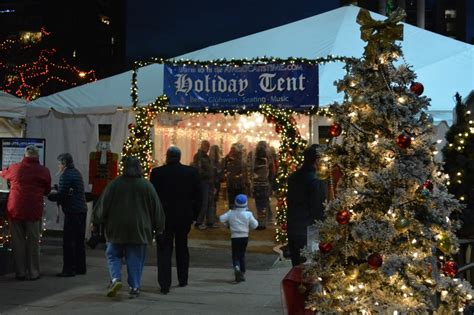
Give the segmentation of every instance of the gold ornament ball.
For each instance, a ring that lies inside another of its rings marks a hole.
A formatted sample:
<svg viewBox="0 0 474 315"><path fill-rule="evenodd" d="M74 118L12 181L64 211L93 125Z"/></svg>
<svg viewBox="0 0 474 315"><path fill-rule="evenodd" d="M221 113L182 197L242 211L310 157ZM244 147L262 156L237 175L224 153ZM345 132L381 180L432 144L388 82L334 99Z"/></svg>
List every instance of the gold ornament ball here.
<svg viewBox="0 0 474 315"><path fill-rule="evenodd" d="M352 102L354 104L359 106L365 104L366 102L364 96L360 95L357 95L353 97Z"/></svg>
<svg viewBox="0 0 474 315"><path fill-rule="evenodd" d="M301 284L297 287L298 292L301 294L305 294L307 289L305 285Z"/></svg>
<svg viewBox="0 0 474 315"><path fill-rule="evenodd" d="M352 280L356 280L358 277L360 272L358 267L353 265L351 265L346 268L345 273L348 279Z"/></svg>
<svg viewBox="0 0 474 315"><path fill-rule="evenodd" d="M442 237L439 242L438 247L444 254L448 254L451 253L452 249L452 244L451 240L447 237Z"/></svg>
<svg viewBox="0 0 474 315"><path fill-rule="evenodd" d="M334 264L338 261L338 258L336 256L332 255L331 255L327 257L326 263L329 267L330 266Z"/></svg>
<svg viewBox="0 0 474 315"><path fill-rule="evenodd" d="M403 233L407 231L410 225L410 221L406 218L404 217L399 217L395 223L395 228L399 233Z"/></svg>
<svg viewBox="0 0 474 315"><path fill-rule="evenodd" d="M330 171L328 167L324 164L320 164L317 170L317 175L320 179L325 180L327 180L328 179L330 175Z"/></svg>

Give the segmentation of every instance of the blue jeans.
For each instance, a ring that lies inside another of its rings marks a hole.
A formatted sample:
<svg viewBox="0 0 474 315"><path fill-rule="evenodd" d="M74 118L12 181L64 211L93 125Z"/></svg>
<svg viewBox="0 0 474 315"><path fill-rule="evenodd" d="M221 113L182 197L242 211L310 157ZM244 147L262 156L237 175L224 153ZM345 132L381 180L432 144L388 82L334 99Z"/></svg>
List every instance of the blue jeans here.
<svg viewBox="0 0 474 315"><path fill-rule="evenodd" d="M106 254L110 276L112 280L121 280L122 257L126 258L128 278L128 283L131 288L141 288L141 280L147 249L147 244L125 244L107 243Z"/></svg>

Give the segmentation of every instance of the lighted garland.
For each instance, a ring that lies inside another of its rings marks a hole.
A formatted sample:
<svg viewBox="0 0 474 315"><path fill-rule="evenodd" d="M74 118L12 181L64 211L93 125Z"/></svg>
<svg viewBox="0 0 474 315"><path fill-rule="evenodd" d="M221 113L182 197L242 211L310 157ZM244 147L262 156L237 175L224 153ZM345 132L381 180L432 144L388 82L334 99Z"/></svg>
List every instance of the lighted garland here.
<svg viewBox="0 0 474 315"><path fill-rule="evenodd" d="M122 157L133 156L137 157L140 161L144 171L145 177L149 178L150 170L154 163L153 156L153 143L151 140L151 136L150 132L157 114L166 110L168 102L167 96L160 96L154 103L150 104L146 107L134 107L136 124L130 123L128 127L130 134L123 146L122 151ZM120 164L120 174L123 169L122 161L125 159L121 159Z"/></svg>
<svg viewBox="0 0 474 315"><path fill-rule="evenodd" d="M295 112L288 110L283 110L275 108L268 104L260 105L261 112L266 118L267 122L275 125L275 130L281 137L281 142L279 150L279 162L278 173L276 178L278 190L277 192L276 223L276 241L282 243L287 242L287 181L288 177L303 161L302 153L307 144L306 140L302 139L297 127L296 122L293 116Z"/></svg>
<svg viewBox="0 0 474 315"><path fill-rule="evenodd" d="M5 248L8 249L10 248L11 239L11 235L9 233L9 226L8 221L6 218L2 217L0 217L0 250Z"/></svg>
<svg viewBox="0 0 474 315"><path fill-rule="evenodd" d="M271 122L275 124L276 131L281 137L279 160L279 170L277 175L278 191L278 199L276 221L276 242L286 243L287 239L286 222L287 204L286 206L287 179L290 173L294 171L302 162L302 150L307 144L300 134L293 116L296 112L292 110L275 108L268 104L261 105L258 110L249 110L244 108L229 110L218 110L207 108L197 111L189 107L170 108L166 95L160 96L155 102L144 107L139 107L138 86L138 72L140 67L155 64L210 67L215 66L227 66L240 67L246 65L265 65L270 63L275 64L324 64L334 62L355 63L358 59L336 56L330 56L323 58L310 59L302 58L291 58L285 59L268 57L248 59L233 59L229 60L223 59L210 61L188 60L167 60L160 58L153 58L148 61L135 61L132 75L131 90L132 105L136 115L136 124L129 124L130 135L123 146L122 156L136 156L142 163L145 175L148 177L150 170L153 165L153 145L150 132L157 114L161 112L180 113L222 114L226 115L247 114L254 112L258 112L262 114ZM321 109L314 107L298 113L308 115L316 115L331 117L331 114L327 108ZM122 164L119 169L122 170Z"/></svg>

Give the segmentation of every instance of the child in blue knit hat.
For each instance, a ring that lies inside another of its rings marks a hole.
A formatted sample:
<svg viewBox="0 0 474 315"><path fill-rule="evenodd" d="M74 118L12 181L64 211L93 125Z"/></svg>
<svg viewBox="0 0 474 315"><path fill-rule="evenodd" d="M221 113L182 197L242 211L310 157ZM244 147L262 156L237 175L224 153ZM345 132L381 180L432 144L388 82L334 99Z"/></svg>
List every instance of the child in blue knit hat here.
<svg viewBox="0 0 474 315"><path fill-rule="evenodd" d="M248 237L249 229L254 229L258 226L258 222L254 217L251 211L248 209L247 196L243 194L238 194L235 199L235 205L234 209L229 210L219 217L220 221L228 226L231 231L232 255L233 267L234 267L235 281L238 282L245 281L245 255L248 242Z"/></svg>

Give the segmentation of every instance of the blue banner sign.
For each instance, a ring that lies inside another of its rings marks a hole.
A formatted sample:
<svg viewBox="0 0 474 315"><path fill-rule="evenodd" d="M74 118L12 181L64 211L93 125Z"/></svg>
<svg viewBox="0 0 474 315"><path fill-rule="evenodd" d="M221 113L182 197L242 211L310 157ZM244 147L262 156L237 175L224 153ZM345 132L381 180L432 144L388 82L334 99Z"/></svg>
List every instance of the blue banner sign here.
<svg viewBox="0 0 474 315"><path fill-rule="evenodd" d="M234 109L257 110L261 104L269 104L281 108L290 108L294 110L303 110L318 106L318 66L306 64L254 64L239 66L210 66L178 65L174 66L164 65L164 92L169 99L170 107L186 108L198 111L206 109L211 110L229 110Z"/></svg>

